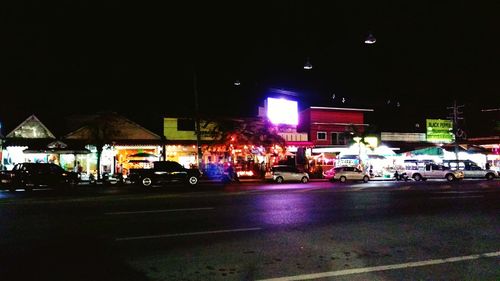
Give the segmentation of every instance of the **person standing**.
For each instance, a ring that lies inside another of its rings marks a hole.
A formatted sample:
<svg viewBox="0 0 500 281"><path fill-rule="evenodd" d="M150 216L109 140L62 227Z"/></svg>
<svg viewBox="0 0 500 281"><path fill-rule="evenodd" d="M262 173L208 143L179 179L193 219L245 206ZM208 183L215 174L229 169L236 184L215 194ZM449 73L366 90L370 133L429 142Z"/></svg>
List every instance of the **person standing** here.
<svg viewBox="0 0 500 281"><path fill-rule="evenodd" d="M81 174L83 172L83 168L80 163L81 162L77 161L76 169L75 171L79 174Z"/></svg>
<svg viewBox="0 0 500 281"><path fill-rule="evenodd" d="M263 179L265 179L266 169L266 165L264 161L262 161L260 165L260 171L262 180Z"/></svg>

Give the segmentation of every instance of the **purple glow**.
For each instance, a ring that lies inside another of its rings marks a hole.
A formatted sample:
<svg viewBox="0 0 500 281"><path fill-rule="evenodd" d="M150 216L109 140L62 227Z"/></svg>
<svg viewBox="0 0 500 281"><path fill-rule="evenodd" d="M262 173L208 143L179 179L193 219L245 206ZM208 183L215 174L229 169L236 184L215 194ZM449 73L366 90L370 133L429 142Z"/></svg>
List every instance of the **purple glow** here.
<svg viewBox="0 0 500 281"><path fill-rule="evenodd" d="M296 101L287 100L285 99L267 98L267 116L273 124L277 124L298 125L298 106Z"/></svg>

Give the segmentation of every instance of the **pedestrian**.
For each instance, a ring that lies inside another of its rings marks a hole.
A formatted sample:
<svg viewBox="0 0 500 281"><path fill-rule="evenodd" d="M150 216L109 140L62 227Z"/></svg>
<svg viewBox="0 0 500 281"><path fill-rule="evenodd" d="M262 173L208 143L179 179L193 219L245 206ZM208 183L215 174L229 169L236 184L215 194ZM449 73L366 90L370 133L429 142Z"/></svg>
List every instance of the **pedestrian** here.
<svg viewBox="0 0 500 281"><path fill-rule="evenodd" d="M396 170L394 174L395 181L396 180L400 180L400 176L397 170Z"/></svg>
<svg viewBox="0 0 500 281"><path fill-rule="evenodd" d="M239 182L239 180L236 172L232 165L229 165L227 169L227 172L229 180L232 181Z"/></svg>
<svg viewBox="0 0 500 281"><path fill-rule="evenodd" d="M266 170L266 166L264 161L262 161L260 165L260 171L262 180L263 179L265 178Z"/></svg>
<svg viewBox="0 0 500 281"><path fill-rule="evenodd" d="M81 162L77 161L76 170L77 173L80 174L83 172L83 168L80 163Z"/></svg>

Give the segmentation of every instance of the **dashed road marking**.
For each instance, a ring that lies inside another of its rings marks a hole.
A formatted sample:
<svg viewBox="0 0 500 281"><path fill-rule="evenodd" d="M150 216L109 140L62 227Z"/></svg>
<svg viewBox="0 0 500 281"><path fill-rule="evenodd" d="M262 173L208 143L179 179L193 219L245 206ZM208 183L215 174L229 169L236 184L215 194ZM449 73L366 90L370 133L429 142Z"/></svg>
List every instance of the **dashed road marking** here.
<svg viewBox="0 0 500 281"><path fill-rule="evenodd" d="M431 200L436 200L453 199L461 199L478 198L482 198L485 196L479 195L474 195L470 196L452 196L434 197L430 197Z"/></svg>
<svg viewBox="0 0 500 281"><path fill-rule="evenodd" d="M331 277L337 276L341 276L365 273L409 268L426 266L450 263L458 262L470 260L474 260L482 258L500 257L500 251L496 251L498 252L493 252L473 255L453 257L441 259L434 259L421 261L387 265L370 267L358 268L343 270L325 272L299 275L275 278L265 279L258 280L261 281L285 281L304 280L308 280Z"/></svg>
<svg viewBox="0 0 500 281"><path fill-rule="evenodd" d="M139 214L158 213L178 212L189 211L214 210L213 209L215 208L212 207L205 207L201 208L193 208L173 209L151 210L137 211L133 211L113 212L108 212L104 214L106 215L122 215Z"/></svg>
<svg viewBox="0 0 500 281"><path fill-rule="evenodd" d="M129 241L134 240L155 239L164 238L177 237L188 236L203 235L210 234L229 233L238 232L255 231L263 229L259 227L255 227L254 228L250 228L228 229L224 230L206 231L197 232L179 233L170 234L156 235L136 236L130 237L126 237L116 238L115 241Z"/></svg>

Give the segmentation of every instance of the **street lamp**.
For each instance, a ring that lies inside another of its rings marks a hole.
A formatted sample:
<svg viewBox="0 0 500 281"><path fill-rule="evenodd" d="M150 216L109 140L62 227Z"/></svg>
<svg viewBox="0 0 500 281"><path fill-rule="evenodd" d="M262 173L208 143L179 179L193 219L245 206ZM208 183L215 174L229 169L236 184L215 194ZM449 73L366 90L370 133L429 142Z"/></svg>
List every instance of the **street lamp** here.
<svg viewBox="0 0 500 281"><path fill-rule="evenodd" d="M376 43L376 38L370 33L367 37L364 42L366 44L372 44Z"/></svg>
<svg viewBox="0 0 500 281"><path fill-rule="evenodd" d="M234 83L235 86L240 86L241 84L239 80L235 80Z"/></svg>
<svg viewBox="0 0 500 281"><path fill-rule="evenodd" d="M307 58L306 62L303 67L305 70L309 70L313 68L312 64L310 62L309 58Z"/></svg>

